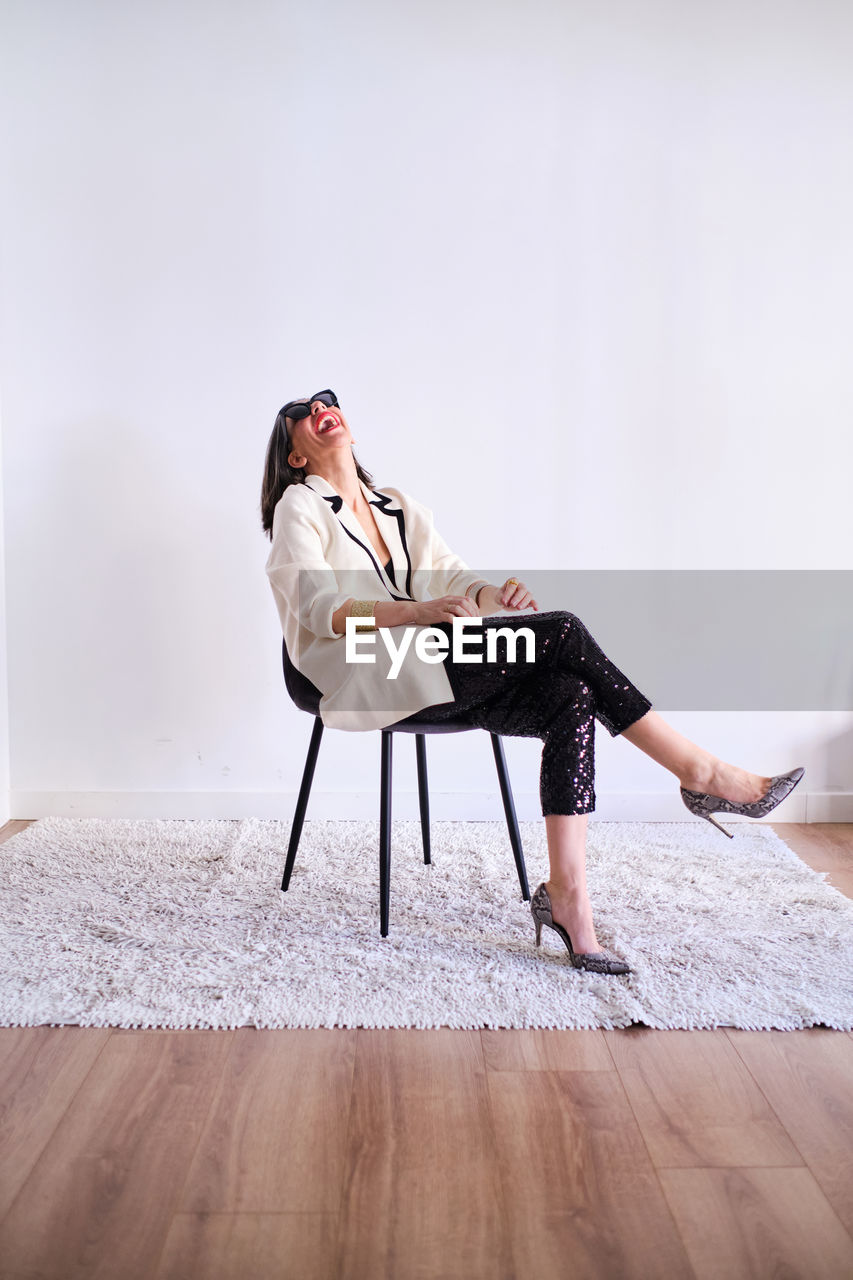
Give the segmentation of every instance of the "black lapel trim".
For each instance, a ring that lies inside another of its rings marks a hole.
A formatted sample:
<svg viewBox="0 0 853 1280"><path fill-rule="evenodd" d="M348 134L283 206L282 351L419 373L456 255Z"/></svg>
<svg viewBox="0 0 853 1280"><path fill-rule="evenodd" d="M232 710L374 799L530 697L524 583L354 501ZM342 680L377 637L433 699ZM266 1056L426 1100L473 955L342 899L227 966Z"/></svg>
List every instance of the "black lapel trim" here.
<svg viewBox="0 0 853 1280"><path fill-rule="evenodd" d="M371 505L379 506L385 515L393 515L397 521L400 536L407 562L406 583L406 588L409 598L412 598L412 566L407 543L405 528L405 521L402 509L398 507L394 508L389 506L392 500L390 496L377 492L375 500L369 500Z"/></svg>
<svg viewBox="0 0 853 1280"><path fill-rule="evenodd" d="M364 549L368 555L381 582L385 585L381 575L380 568L371 548L363 542L345 526L341 520L341 526L351 539ZM400 600L411 599L411 597L402 596L391 592L392 595L395 600Z"/></svg>
<svg viewBox="0 0 853 1280"><path fill-rule="evenodd" d="M408 566L406 583L408 595L403 596L391 593L395 600L411 600L411 563L406 542L403 515L402 511L398 509L387 513L397 516L401 538L406 556ZM380 580L384 583L379 565L371 547L350 531L338 515L340 526L348 536L367 553ZM338 494L333 495L319 495L326 501L330 503L333 512L337 515L343 505L343 500ZM388 495L380 495L382 501L371 505L381 505L384 509L391 500Z"/></svg>

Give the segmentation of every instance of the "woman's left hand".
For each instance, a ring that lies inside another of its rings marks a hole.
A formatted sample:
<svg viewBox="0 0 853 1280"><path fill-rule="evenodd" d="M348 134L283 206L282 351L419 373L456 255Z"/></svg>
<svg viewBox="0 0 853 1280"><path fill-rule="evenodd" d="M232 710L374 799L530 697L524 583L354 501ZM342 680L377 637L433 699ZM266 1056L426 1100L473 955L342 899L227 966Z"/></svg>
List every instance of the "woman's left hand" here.
<svg viewBox="0 0 853 1280"><path fill-rule="evenodd" d="M534 610L538 610L538 604L524 584L515 578L510 578L505 581L500 588L489 587L485 589L491 593L498 608L508 608L516 610L521 610L528 607Z"/></svg>

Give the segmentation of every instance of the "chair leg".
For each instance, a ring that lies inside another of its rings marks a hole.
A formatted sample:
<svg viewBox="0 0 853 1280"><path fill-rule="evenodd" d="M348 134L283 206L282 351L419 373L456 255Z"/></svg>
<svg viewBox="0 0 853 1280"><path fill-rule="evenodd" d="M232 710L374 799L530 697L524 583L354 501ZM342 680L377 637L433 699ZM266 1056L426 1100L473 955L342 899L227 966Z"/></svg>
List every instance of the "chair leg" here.
<svg viewBox="0 0 853 1280"><path fill-rule="evenodd" d="M383 730L381 734L381 783L380 806L380 935L385 938L388 933L390 886L390 850L392 794L392 755L393 733Z"/></svg>
<svg viewBox="0 0 853 1280"><path fill-rule="evenodd" d="M295 812L292 823L289 843L281 889L285 892L288 888L305 815L324 726L319 714L315 720L306 760Z"/></svg>
<svg viewBox="0 0 853 1280"><path fill-rule="evenodd" d="M524 901L530 901L530 894L515 807L507 771L503 746L499 735L491 733L492 744L508 829Z"/></svg>
<svg viewBox="0 0 853 1280"><path fill-rule="evenodd" d="M420 817L425 865L431 863L430 827L425 734L415 734L419 797Z"/></svg>

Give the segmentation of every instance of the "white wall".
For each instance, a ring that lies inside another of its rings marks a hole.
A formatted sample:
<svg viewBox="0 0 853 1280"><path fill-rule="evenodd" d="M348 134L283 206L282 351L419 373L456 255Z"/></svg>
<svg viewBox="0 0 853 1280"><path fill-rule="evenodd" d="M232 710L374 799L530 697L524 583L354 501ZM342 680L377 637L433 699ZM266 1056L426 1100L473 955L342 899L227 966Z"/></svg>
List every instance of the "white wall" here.
<svg viewBox="0 0 853 1280"><path fill-rule="evenodd" d="M287 701L258 507L264 449L280 403L328 384L339 392L367 468L428 502L447 541L475 568L851 568L851 388L853 11L844 3L522 2L176 2L128 5L32 0L2 8L2 329L12 814L289 815L311 723ZM810 791L788 817L829 816L821 792L850 792L851 714L677 714L673 723L726 758L765 774L806 763ZM599 816L685 816L672 777L599 729ZM375 815L379 741L328 732L318 769L311 815ZM434 813L497 817L493 768L485 734L431 742ZM539 743L515 739L506 744L523 816L537 816ZM414 787L413 745L399 739L399 792Z"/></svg>
<svg viewBox="0 0 853 1280"><path fill-rule="evenodd" d="M2 425L2 413L0 410L0 826L10 819L11 813L9 789L10 785L10 753L9 728L6 589L3 504Z"/></svg>

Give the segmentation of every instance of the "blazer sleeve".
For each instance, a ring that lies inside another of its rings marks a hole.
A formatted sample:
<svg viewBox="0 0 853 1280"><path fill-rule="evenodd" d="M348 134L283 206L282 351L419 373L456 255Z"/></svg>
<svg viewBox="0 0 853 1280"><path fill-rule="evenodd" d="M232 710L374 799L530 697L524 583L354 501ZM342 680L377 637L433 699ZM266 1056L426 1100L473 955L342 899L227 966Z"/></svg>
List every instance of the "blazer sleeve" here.
<svg viewBox="0 0 853 1280"><path fill-rule="evenodd" d="M286 490L285 498L277 506L274 517L272 547L265 567L281 616L286 612L296 615L301 626L318 637L342 638L332 627L332 615L353 593L342 590L336 571L326 560L319 529L297 492L290 501Z"/></svg>

